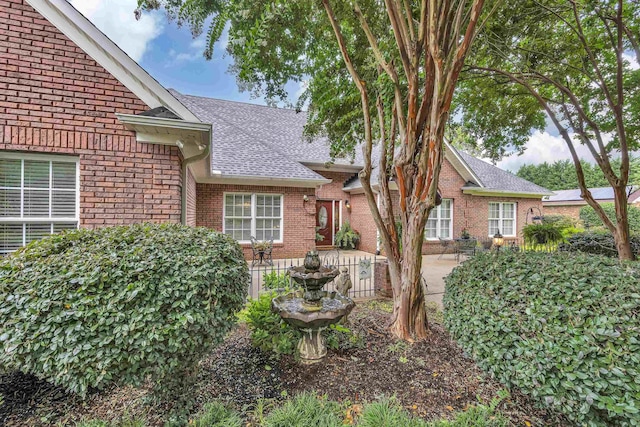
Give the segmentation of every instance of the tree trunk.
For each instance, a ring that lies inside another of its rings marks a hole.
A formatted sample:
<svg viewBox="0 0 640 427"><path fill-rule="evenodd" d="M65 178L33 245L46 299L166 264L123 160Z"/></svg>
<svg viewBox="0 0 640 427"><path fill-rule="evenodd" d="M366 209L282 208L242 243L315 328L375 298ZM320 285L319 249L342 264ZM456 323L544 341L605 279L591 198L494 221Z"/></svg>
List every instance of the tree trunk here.
<svg viewBox="0 0 640 427"><path fill-rule="evenodd" d="M393 288L394 308L390 330L397 338L409 341L424 339L428 334L428 324L425 301L426 291L423 286L421 273L422 261L421 249L424 238L423 234L426 217L423 213L409 215L408 223L403 227L402 240L403 244L402 251L402 257L403 261L396 277L391 277Z"/></svg>
<svg viewBox="0 0 640 427"><path fill-rule="evenodd" d="M615 227L612 231L615 241L619 260L635 260L635 255L631 246L628 219L628 198L626 192L626 185L613 187L614 193L616 216L616 222Z"/></svg>

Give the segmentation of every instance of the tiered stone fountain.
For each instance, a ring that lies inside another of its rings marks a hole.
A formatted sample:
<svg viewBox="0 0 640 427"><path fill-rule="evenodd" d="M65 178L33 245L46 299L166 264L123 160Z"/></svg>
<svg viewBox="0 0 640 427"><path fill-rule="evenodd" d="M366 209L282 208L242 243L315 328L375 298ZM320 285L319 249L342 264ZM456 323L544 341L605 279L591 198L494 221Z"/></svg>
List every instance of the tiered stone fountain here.
<svg viewBox="0 0 640 427"><path fill-rule="evenodd" d="M332 324L336 323L344 316L350 313L355 304L351 299L336 292L328 292L324 290L325 285L334 279L339 273L338 268L321 266L321 262L317 252L309 251L305 258L304 265L300 267L290 267L289 272L291 278L304 289L276 297L272 301L272 309L282 317L285 322L298 329L303 333L297 347L301 360L303 364L311 364L321 361L326 355L327 351L325 341L321 332Z"/></svg>

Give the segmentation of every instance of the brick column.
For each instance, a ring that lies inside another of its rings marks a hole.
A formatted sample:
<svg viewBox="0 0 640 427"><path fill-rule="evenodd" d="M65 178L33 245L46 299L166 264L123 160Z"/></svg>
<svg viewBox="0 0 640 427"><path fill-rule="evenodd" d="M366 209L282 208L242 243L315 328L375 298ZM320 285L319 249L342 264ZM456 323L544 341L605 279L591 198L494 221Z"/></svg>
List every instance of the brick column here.
<svg viewBox="0 0 640 427"><path fill-rule="evenodd" d="M386 297L390 298L393 295L391 286L391 282L389 272L388 263L386 259L384 260L378 260L375 265L374 270L374 275L375 291L377 296Z"/></svg>

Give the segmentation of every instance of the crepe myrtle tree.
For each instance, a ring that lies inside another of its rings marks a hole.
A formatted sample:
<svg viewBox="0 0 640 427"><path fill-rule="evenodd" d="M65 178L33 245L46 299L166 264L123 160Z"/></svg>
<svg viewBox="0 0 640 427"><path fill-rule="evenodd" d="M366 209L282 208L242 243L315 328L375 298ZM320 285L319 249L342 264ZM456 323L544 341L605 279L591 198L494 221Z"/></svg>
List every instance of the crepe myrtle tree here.
<svg viewBox="0 0 640 427"><path fill-rule="evenodd" d="M468 58L462 80L456 116L467 131L481 140L488 155L500 157L508 143L522 149L532 128L542 129L548 120L557 130L569 149L582 197L595 211L615 238L620 260L633 260L635 256L630 245L627 186L630 173L630 153L639 148L640 136L640 2L631 0L524 0L515 8L503 4L477 38L472 56ZM606 185L613 187L616 214L614 219L610 219L588 189L588 172L580 161L578 150L580 144L587 148L604 176Z"/></svg>
<svg viewBox="0 0 640 427"><path fill-rule="evenodd" d="M291 82L304 82L306 89L297 102L298 109L308 104L308 123L305 130L306 137L324 136L329 140L333 157L352 157L358 147L363 150L364 166L359 175L388 260L393 291L394 307L390 328L395 335L407 341L427 337L428 325L425 309L425 291L421 279L421 250L426 222L430 211L436 205L438 182L443 156L443 137L456 84L475 34L490 13L489 8L483 12L484 0L140 0L138 14L145 10L163 8L180 23L188 24L195 37L206 30L207 45L204 55L210 59L224 28L228 28L228 42L226 50L234 59L233 71L241 88L272 101L287 101L286 85ZM400 204L394 208L389 183L391 179L396 183ZM395 225L397 219L401 220L403 233L399 235ZM372 182L372 170L377 168L378 183ZM379 208L376 200L375 183L379 186Z"/></svg>

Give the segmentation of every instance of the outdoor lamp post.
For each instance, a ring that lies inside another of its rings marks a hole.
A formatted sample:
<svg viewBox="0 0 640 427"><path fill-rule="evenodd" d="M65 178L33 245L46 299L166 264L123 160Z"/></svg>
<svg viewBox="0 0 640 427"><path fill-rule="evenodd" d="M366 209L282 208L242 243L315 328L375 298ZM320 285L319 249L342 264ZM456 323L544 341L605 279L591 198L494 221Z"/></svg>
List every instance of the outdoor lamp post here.
<svg viewBox="0 0 640 427"><path fill-rule="evenodd" d="M494 244L497 248L497 251L499 251L501 246L504 244L504 239L499 230L498 230L496 234L493 237L493 246Z"/></svg>

